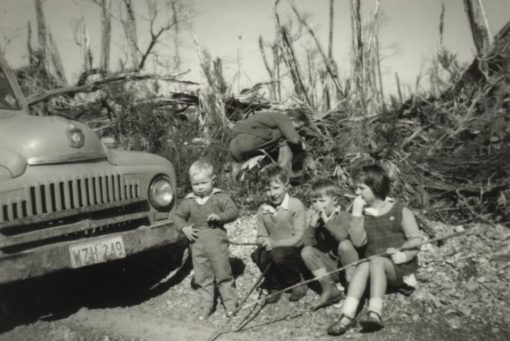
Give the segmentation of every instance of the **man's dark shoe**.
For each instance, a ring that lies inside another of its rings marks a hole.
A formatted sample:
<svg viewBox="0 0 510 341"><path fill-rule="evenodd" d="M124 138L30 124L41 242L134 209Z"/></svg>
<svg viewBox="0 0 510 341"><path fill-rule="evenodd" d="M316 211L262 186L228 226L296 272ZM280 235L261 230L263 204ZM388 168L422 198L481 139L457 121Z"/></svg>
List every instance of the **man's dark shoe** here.
<svg viewBox="0 0 510 341"><path fill-rule="evenodd" d="M289 296L289 301L294 302L298 301L306 295L308 287L305 285L300 285L292 289L291 294L290 298Z"/></svg>

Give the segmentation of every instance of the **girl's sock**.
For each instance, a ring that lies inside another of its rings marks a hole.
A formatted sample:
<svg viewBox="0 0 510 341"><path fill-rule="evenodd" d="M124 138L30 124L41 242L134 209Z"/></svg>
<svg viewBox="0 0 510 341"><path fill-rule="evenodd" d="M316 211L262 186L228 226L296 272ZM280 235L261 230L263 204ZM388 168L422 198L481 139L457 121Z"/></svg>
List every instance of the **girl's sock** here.
<svg viewBox="0 0 510 341"><path fill-rule="evenodd" d="M359 301L359 300L354 297L348 296L347 296L343 306L343 314L344 314L352 318L355 316L358 307Z"/></svg>
<svg viewBox="0 0 510 341"><path fill-rule="evenodd" d="M369 301L368 311L373 311L380 315L382 314L383 306L383 299L381 298L370 298Z"/></svg>

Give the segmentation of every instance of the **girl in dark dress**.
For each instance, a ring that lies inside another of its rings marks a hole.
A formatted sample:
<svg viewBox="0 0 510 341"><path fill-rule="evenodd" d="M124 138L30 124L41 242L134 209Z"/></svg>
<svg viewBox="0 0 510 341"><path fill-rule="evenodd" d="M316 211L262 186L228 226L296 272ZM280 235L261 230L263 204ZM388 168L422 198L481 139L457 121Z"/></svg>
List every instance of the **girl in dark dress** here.
<svg viewBox="0 0 510 341"><path fill-rule="evenodd" d="M351 326L361 298L369 282L370 297L367 317L360 322L366 331L374 331L383 328L382 315L384 297L388 285L397 287L403 285L405 278L415 272L417 268L417 257L418 250L404 251L396 250L402 247L411 247L420 244L421 236L413 213L397 201L389 200L390 182L386 173L383 168L377 165L364 166L359 173L354 177L357 188L353 205L350 232L351 240L356 247L365 246L365 258L386 252L386 256L376 257L357 266L349 286L341 317L328 328L328 335L342 335Z"/></svg>

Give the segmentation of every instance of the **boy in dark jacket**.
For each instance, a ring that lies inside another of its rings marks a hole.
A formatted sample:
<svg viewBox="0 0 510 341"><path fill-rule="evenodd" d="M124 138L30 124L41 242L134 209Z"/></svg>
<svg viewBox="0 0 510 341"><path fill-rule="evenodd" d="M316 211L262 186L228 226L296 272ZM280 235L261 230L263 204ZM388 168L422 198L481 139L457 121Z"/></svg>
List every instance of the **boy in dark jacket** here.
<svg viewBox="0 0 510 341"><path fill-rule="evenodd" d="M298 130L307 124L308 119L304 111L300 110L292 110L286 114L278 112L267 111L257 113L244 120L237 123L232 130L233 136L229 147L231 155L234 161L232 167L232 175L235 180L240 170L242 163L255 156L266 153L278 161L278 165L290 175L292 171L292 165L297 153L303 160L305 156L302 143ZM313 163L308 157L304 162Z"/></svg>

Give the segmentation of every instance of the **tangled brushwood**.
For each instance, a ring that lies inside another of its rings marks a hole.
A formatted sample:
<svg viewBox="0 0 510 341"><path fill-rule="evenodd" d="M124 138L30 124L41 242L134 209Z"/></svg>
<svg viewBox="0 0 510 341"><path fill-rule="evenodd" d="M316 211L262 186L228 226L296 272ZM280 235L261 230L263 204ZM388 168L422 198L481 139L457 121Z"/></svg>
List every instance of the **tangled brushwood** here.
<svg viewBox="0 0 510 341"><path fill-rule="evenodd" d="M312 54L306 76L299 73L299 68L291 68L296 92L291 102L282 99L279 82L272 77L270 82L257 84L235 95L225 80L221 58L213 59L205 52L200 54L201 67L207 82L200 89L195 83L178 80L182 74L168 76L132 74L87 75L77 86L40 95L37 66L19 69L18 76L35 114L62 115L87 122L101 136L111 137L121 148L148 151L162 155L172 160L180 177L178 183L181 193L187 191L186 170L197 157L208 157L220 173L227 173L229 159L228 148L230 129L235 123L259 110L284 110L297 105L308 111L311 124L303 133L308 147L317 161L320 174L337 179L346 194L344 205L348 205L353 189L350 176L352 170L362 164L377 162L383 165L395 182L393 195L402 199L417 212L422 224L427 217L457 224L473 220L503 223L510 221L510 165L510 22L498 34L489 53L463 68L452 54L443 49L438 55L431 73L433 91L424 95L416 94L404 101L399 87L399 96L390 96L389 101L382 101L382 88L371 87L374 83L351 80L340 82L332 64L319 66L325 61ZM260 168L256 166L254 171L248 171L242 183L233 186L224 175L219 185L232 190L240 207L255 208L261 197L261 190L257 183L257 173ZM277 37L286 36L288 40L276 39L272 49L275 61L289 67L296 63L295 54L288 53L292 48L292 30L278 21ZM308 174L304 174L293 194L306 200ZM439 68L449 76L443 82L437 75ZM370 73L376 71L377 63L373 63ZM262 53L266 49L260 39ZM90 77L100 78L89 82Z"/></svg>

